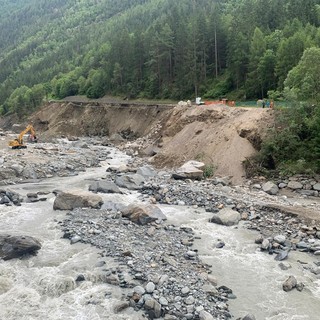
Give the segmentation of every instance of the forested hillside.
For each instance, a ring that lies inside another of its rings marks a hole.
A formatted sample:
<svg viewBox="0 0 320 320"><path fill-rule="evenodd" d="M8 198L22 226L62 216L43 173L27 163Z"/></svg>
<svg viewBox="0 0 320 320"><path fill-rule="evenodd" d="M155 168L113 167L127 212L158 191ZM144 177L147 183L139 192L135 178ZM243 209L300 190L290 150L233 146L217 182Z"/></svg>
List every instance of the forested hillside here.
<svg viewBox="0 0 320 320"><path fill-rule="evenodd" d="M300 71L296 69L296 76L287 79L289 71L296 67L307 48L320 48L320 0L178 0L10 0L0 0L0 103L2 113L14 112L23 115L33 110L42 102L44 97L63 98L69 95L79 94L94 98L109 94L133 97L189 99L199 95L208 98L216 98L227 94L236 99L254 99L266 97L276 98L281 95L285 85L291 93L304 99L319 91L319 84L302 85ZM319 57L319 51L315 50L311 54Z"/></svg>

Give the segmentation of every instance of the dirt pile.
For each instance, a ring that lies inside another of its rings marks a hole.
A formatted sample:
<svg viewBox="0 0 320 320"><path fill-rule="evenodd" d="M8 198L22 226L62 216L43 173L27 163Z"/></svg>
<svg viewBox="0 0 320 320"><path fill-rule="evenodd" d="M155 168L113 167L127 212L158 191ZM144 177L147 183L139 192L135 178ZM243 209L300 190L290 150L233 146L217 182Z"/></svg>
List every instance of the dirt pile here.
<svg viewBox="0 0 320 320"><path fill-rule="evenodd" d="M62 103L52 102L33 115L29 120L40 133L39 139L43 141L50 137L65 136L104 136L109 137L115 134L119 134L125 138L130 138L132 147L138 149L140 153L151 156L150 161L154 166L173 168L179 166L189 160L198 160L204 162L213 169L216 175L229 176L234 184L239 184L243 182L245 174L242 162L256 152L266 134L268 128L273 125L273 110L269 109L245 108L231 108L224 105L194 106L152 105L123 103L81 102L66 102ZM156 149L155 155L145 150ZM137 138L140 142L133 145Z"/></svg>
<svg viewBox="0 0 320 320"><path fill-rule="evenodd" d="M232 183L242 183L244 172L242 165L242 161L256 152L266 134L268 127L273 126L273 110L249 108L230 108L223 105L213 105L211 106L195 106L187 109L179 107L174 109L163 130L162 142L163 146L161 150L154 158L154 164L159 165L175 166L191 159L200 160L215 168L215 174L225 176L225 175L232 176Z"/></svg>

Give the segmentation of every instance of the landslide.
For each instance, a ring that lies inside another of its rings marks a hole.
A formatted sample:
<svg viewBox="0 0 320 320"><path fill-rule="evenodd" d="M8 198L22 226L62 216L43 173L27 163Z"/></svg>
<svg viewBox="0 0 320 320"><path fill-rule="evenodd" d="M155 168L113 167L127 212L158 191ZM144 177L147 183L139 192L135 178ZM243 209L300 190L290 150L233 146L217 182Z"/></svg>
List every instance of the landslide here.
<svg viewBox="0 0 320 320"><path fill-rule="evenodd" d="M245 174L242 163L246 158L251 156L259 150L262 141L266 135L269 127L273 126L274 119L273 110L269 109L245 108L231 108L224 105L211 105L207 106L194 106L188 109L180 107L175 108L167 122L163 132L163 147L159 153L154 157L154 163L158 165L165 166L179 165L188 160L193 159L202 161L215 169L215 175L230 176L231 180L234 184L241 184L245 178Z"/></svg>
<svg viewBox="0 0 320 320"><path fill-rule="evenodd" d="M244 108L233 108L222 105L196 106L152 105L121 103L106 104L102 103L79 103L69 102L59 103L55 102L49 104L31 116L30 121L41 134L41 138L61 136L111 136L117 133L126 137L130 136L131 140L128 144L136 149L142 154L150 156L150 162L157 167L174 168L189 160L198 160L204 162L215 170L215 175L229 176L234 184L242 184L245 178L245 174L242 163L246 158L252 156L259 148L266 134L269 127L273 126L274 114L272 109ZM151 149L156 151L150 153Z"/></svg>

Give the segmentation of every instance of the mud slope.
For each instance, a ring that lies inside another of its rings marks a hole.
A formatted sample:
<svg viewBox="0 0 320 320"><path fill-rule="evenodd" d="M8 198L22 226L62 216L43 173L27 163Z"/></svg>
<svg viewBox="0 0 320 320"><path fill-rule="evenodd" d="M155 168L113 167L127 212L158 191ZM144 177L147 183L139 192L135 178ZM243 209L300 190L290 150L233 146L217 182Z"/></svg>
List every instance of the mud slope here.
<svg viewBox="0 0 320 320"><path fill-rule="evenodd" d="M130 132L136 137L140 137L148 133L149 128L157 121L166 121L170 113L171 106L161 105L157 106L139 105L130 106L127 104L121 104L81 103L75 103L69 102L67 103L52 103L43 108L31 117L34 126L40 130L46 135L53 136L61 135L88 136L109 136L115 133Z"/></svg>
<svg viewBox="0 0 320 320"><path fill-rule="evenodd" d="M136 138L148 136L148 139L141 139L140 143L136 146L141 152L145 149L157 148L158 153L149 160L157 167L175 167L190 159L200 160L216 168L215 175L232 176L232 182L236 184L243 182L244 172L241 162L253 154L259 147L268 127L273 126L273 111L268 109L246 108L230 108L223 105L181 107L183 106L162 106L107 104L68 103L51 103L32 116L31 120L35 127L42 132L43 136L71 135L78 136L95 135L110 136L115 133L129 132Z"/></svg>
<svg viewBox="0 0 320 320"><path fill-rule="evenodd" d="M176 107L168 121L167 120L166 128L163 133L163 147L159 153L153 159L155 164L167 166L182 164L185 160L194 159L202 161L215 168L215 174L225 176L225 175L232 176L232 183L239 183L243 182L244 172L242 165L242 161L256 152L266 134L268 127L273 126L273 111L268 109L244 108L232 108L214 105L215 106L196 106L188 109Z"/></svg>

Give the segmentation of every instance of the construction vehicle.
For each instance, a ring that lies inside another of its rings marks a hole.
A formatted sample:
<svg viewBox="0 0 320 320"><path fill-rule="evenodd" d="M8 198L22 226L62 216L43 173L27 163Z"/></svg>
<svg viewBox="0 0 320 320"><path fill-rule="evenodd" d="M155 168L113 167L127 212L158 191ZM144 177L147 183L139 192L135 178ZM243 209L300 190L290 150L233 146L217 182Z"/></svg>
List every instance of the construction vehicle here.
<svg viewBox="0 0 320 320"><path fill-rule="evenodd" d="M35 143L37 142L37 139L35 131L32 125L28 125L19 135L16 139L12 140L9 142L9 146L13 148L11 149L18 149L27 148L23 141L23 136L29 132L30 132L30 134L27 141Z"/></svg>

